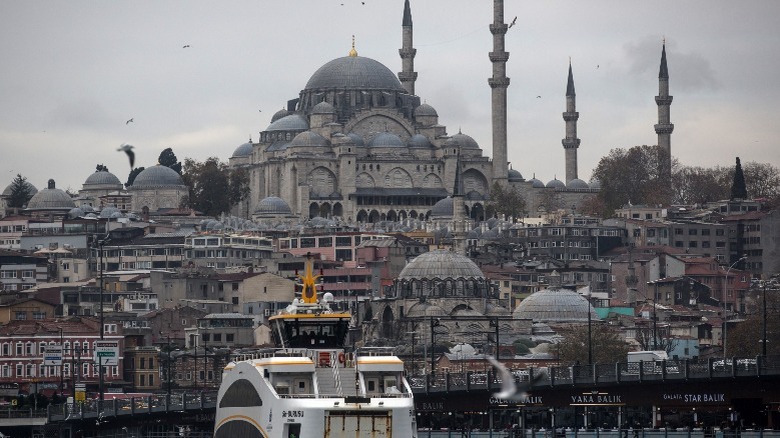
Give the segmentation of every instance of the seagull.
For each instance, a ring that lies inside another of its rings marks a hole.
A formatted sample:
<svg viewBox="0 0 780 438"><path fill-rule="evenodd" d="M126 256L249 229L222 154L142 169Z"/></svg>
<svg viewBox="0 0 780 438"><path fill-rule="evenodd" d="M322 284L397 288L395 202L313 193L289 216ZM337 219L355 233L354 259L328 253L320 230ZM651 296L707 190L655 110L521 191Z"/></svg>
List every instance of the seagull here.
<svg viewBox="0 0 780 438"><path fill-rule="evenodd" d="M537 95L536 98L541 98L541 96L539 95Z"/></svg>
<svg viewBox="0 0 780 438"><path fill-rule="evenodd" d="M188 44L185 45L184 44L182 48L190 48L190 45Z"/></svg>
<svg viewBox="0 0 780 438"><path fill-rule="evenodd" d="M509 25L507 29L508 29L514 26L516 23L518 17L516 15L513 20Z"/></svg>
<svg viewBox="0 0 780 438"><path fill-rule="evenodd" d="M130 164L130 168L132 169L134 164L134 151L133 153L132 149L134 146L127 144L123 144L116 150L119 151L124 151L127 155L129 159Z"/></svg>
<svg viewBox="0 0 780 438"><path fill-rule="evenodd" d="M132 118L126 121L126 125L132 122L134 123L134 119Z"/></svg>
<svg viewBox="0 0 780 438"><path fill-rule="evenodd" d="M486 358L496 369L501 381L501 390L493 394L494 397L501 400L518 401L525 399L527 396L527 389L533 384L539 381L544 377L544 373L537 374L530 382L519 385L515 382L515 378L512 374L506 367L491 356L486 356Z"/></svg>

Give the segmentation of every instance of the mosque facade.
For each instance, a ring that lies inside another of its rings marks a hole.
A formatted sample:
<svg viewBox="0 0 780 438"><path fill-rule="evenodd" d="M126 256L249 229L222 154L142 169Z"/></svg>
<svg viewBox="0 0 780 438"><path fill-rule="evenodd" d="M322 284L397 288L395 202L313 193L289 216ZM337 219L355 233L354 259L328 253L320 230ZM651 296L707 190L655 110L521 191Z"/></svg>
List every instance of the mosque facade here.
<svg viewBox="0 0 780 438"><path fill-rule="evenodd" d="M516 187L526 200L525 216L537 216L543 212L561 209L576 210L585 199L596 194L600 187L598 181L586 182L577 177L577 152L580 146L577 131L576 95L572 70L569 65L563 116L565 136L563 140L565 181L555 179L545 184L535 178L526 179L507 163L507 89L510 83L505 70L510 54L503 49L507 28L503 15L503 0L494 0L494 21L490 25L494 48L489 54L493 75L488 81L492 95L492 159L485 156L479 144L466 133L450 134L440 122L438 111L414 93L417 74L414 70L413 22L410 4L405 0L402 23L401 71L397 75L380 62L359 55L354 45L347 56L332 60L315 71L299 94L274 114L268 127L260 133L258 141L240 145L229 160L231 167L246 169L250 174L251 194L247 202L237 207L236 215L252 217L264 198L273 197L285 200L293 215L304 217L337 217L349 223L369 223L417 218L428 220L434 204L454 193L456 173L460 173L465 208L470 219L483 220L493 183ZM659 141L669 144L669 98L659 99ZM668 96L668 77L664 50L662 61L661 96Z"/></svg>

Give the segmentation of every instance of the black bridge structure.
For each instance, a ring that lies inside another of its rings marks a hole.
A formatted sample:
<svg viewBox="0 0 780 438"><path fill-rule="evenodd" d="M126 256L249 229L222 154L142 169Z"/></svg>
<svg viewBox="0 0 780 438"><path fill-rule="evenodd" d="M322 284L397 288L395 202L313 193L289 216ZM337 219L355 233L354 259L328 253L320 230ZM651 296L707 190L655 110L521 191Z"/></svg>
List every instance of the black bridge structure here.
<svg viewBox="0 0 780 438"><path fill-rule="evenodd" d="M413 391L419 427L429 431L420 435L440 436L441 430L520 430L525 435L529 432L571 429L588 438L588 430L680 428L710 430L780 429L780 356L760 356L752 358L701 361L677 360L582 365L566 367L532 368L511 370L518 385L528 385L526 397L516 400L499 400L492 395L502 386L498 374L486 363L484 371L454 372L407 376ZM45 411L0 411L0 432L7 436L79 438L110 436L121 438L211 437L216 405L216 391L193 393L161 394L141 398L119 399L47 406Z"/></svg>

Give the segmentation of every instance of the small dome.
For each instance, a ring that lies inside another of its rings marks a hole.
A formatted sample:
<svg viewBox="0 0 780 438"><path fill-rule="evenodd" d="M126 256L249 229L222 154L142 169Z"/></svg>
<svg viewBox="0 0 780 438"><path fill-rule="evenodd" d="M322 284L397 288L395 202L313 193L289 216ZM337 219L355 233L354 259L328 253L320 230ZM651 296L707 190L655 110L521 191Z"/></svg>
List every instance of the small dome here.
<svg viewBox="0 0 780 438"><path fill-rule="evenodd" d="M69 195L65 191L56 188L54 180L50 179L47 188L39 191L32 197L28 203L27 210L65 210L69 211L77 206Z"/></svg>
<svg viewBox="0 0 780 438"><path fill-rule="evenodd" d="M289 146L289 148L309 148L330 147L328 140L324 137L312 131L305 131L295 136Z"/></svg>
<svg viewBox="0 0 780 438"><path fill-rule="evenodd" d="M434 147L428 139L428 138L421 134L416 134L410 138L408 145L413 148L424 148L428 149Z"/></svg>
<svg viewBox="0 0 780 438"><path fill-rule="evenodd" d="M511 311L504 307L494 303L488 302L486 306L487 309L485 313L486 316L511 316Z"/></svg>
<svg viewBox="0 0 780 438"><path fill-rule="evenodd" d="M513 318L530 319L536 322L580 322L587 321L589 312L592 320L599 320L599 317L586 298L574 291L566 289L550 288L552 289L544 289L534 293L522 301L514 311Z"/></svg>
<svg viewBox="0 0 780 438"><path fill-rule="evenodd" d="M99 217L104 218L112 218L115 213L119 213L121 218L121 211L117 208L113 206L108 206L103 208L100 212Z"/></svg>
<svg viewBox="0 0 780 438"><path fill-rule="evenodd" d="M154 166L146 168L138 174L133 182L132 188L137 189L147 189L165 187L180 186L184 185L180 175L175 171L169 167L158 164Z"/></svg>
<svg viewBox="0 0 780 438"><path fill-rule="evenodd" d="M414 116L416 117L425 116L438 117L437 111L430 105L425 102L417 107L414 111Z"/></svg>
<svg viewBox="0 0 780 438"><path fill-rule="evenodd" d="M311 76L305 87L304 91L325 90L337 89L342 90L359 90L363 89L374 90L388 90L406 92L396 75L384 65L370 58L357 56L347 56L332 60L321 67Z"/></svg>
<svg viewBox="0 0 780 438"><path fill-rule="evenodd" d="M71 219L75 219L84 216L85 213L82 209L78 207L73 207L68 213L68 217Z"/></svg>
<svg viewBox="0 0 780 438"><path fill-rule="evenodd" d="M567 188L572 189L588 189L589 185L584 181L580 179L576 178L571 180L567 183Z"/></svg>
<svg viewBox="0 0 780 438"><path fill-rule="evenodd" d="M266 149L267 152L279 151L284 150L288 148L290 144L290 142L286 141L276 141L269 145Z"/></svg>
<svg viewBox="0 0 780 438"><path fill-rule="evenodd" d="M439 317L443 317L447 316L446 312L440 307L431 303L427 302L418 302L410 306L407 313L406 318L418 318Z"/></svg>
<svg viewBox="0 0 780 438"><path fill-rule="evenodd" d="M336 110L334 106L326 101L322 101L313 107L310 114L335 114Z"/></svg>
<svg viewBox="0 0 780 438"><path fill-rule="evenodd" d="M271 123L266 129L266 131L286 131L307 130L309 129L309 125L306 119L300 115L296 114L291 114L281 118Z"/></svg>
<svg viewBox="0 0 780 438"><path fill-rule="evenodd" d="M454 203L452 197L449 196L445 198L440 200L432 207L430 216L433 218L452 217L453 215L453 205Z"/></svg>
<svg viewBox="0 0 780 438"><path fill-rule="evenodd" d="M355 146L365 146L365 141L364 143L363 137L356 133L352 132L346 135L351 138Z"/></svg>
<svg viewBox="0 0 780 438"><path fill-rule="evenodd" d="M290 207L282 198L271 196L261 200L255 212L256 215L269 216L278 216L282 215L285 216L293 214Z"/></svg>
<svg viewBox="0 0 780 438"><path fill-rule="evenodd" d="M562 182L556 178L547 183L546 187L549 188L564 188L567 186Z"/></svg>
<svg viewBox="0 0 780 438"><path fill-rule="evenodd" d="M91 174L85 181L83 185L85 186L92 185L109 185L122 187L122 184L118 178L113 174L107 171L98 171Z"/></svg>
<svg viewBox="0 0 780 438"><path fill-rule="evenodd" d="M537 179L535 177L531 179L527 182L530 182L533 188L543 188L546 186L545 185L541 180Z"/></svg>
<svg viewBox="0 0 780 438"><path fill-rule="evenodd" d="M588 186L592 189L600 190L601 188L601 184L600 180L593 178Z"/></svg>
<svg viewBox="0 0 780 438"><path fill-rule="evenodd" d="M470 259L453 251L442 249L438 249L421 254L403 268L399 275L398 279L431 279L435 278L444 279L448 278L455 279L465 278L466 279L485 279L484 274L476 264Z"/></svg>
<svg viewBox="0 0 780 438"><path fill-rule="evenodd" d="M479 149L478 143L470 136L460 132L452 136L446 143L449 146L458 146L463 149Z"/></svg>
<svg viewBox="0 0 780 438"><path fill-rule="evenodd" d="M278 111L272 116L271 123L275 122L278 120L291 114L289 111L283 108Z"/></svg>
<svg viewBox="0 0 780 438"><path fill-rule="evenodd" d="M406 146L399 136L395 134L388 132L381 132L374 137L368 144L369 147L404 147Z"/></svg>
<svg viewBox="0 0 780 438"><path fill-rule="evenodd" d="M6 198L10 197L13 189L13 182L7 186L3 191L1 197ZM30 195L34 195L38 192L37 188L26 180L25 179L24 185L29 189L30 193Z"/></svg>
<svg viewBox="0 0 780 438"><path fill-rule="evenodd" d="M508 172L508 180L511 182L518 182L523 181L523 178L520 172L514 169L509 169Z"/></svg>
<svg viewBox="0 0 780 438"><path fill-rule="evenodd" d="M250 141L239 146L233 151L232 157L236 158L241 157L246 157L251 155L253 150L253 145L250 138Z"/></svg>

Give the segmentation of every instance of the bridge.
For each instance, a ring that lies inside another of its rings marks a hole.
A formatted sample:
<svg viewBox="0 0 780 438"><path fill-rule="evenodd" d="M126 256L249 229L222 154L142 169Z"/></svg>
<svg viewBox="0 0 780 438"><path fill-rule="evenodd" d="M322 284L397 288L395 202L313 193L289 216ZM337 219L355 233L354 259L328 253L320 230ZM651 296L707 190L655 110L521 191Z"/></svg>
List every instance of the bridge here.
<svg viewBox="0 0 780 438"><path fill-rule="evenodd" d="M566 427L590 429L595 426L615 428L628 425L646 427L678 426L685 425L719 426L747 421L747 426L780 428L780 356L701 361L681 360L584 365L567 367L513 370L517 382L534 381L527 398L516 401L499 400L491 396L502 383L490 367L481 372L443 373L408 377L414 396L419 425L433 430L465 425L491 429L512 425L532 430ZM190 436L210 436L216 404L216 393L212 391L111 400L48 406L45 411L17 410L0 411L0 432L6 434L24 428L37 430L37 436L69 438L79 432L82 437L117 435L135 431L134 436L181 436L183 429Z"/></svg>

